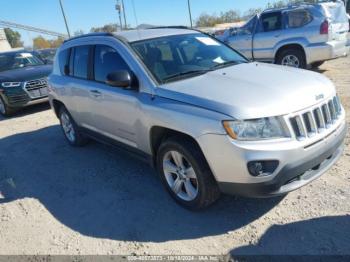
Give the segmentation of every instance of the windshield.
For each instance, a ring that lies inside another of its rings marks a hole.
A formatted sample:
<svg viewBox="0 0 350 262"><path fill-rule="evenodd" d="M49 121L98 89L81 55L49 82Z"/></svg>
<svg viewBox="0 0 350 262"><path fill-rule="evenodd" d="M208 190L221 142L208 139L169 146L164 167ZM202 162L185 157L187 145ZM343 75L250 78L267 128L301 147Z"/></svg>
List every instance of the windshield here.
<svg viewBox="0 0 350 262"><path fill-rule="evenodd" d="M192 34L171 36L136 42L131 44L132 48L134 49L148 69L160 83L165 83L191 77L227 66L248 62L245 58L237 52L211 37L200 33Z"/></svg>
<svg viewBox="0 0 350 262"><path fill-rule="evenodd" d="M30 53L24 52L20 52L16 53L6 53L0 54L0 72L10 70L26 67L31 66L45 65L44 64L38 57L34 56Z"/></svg>
<svg viewBox="0 0 350 262"><path fill-rule="evenodd" d="M36 50L36 51L42 59L48 62L52 63L54 60L55 55L56 53L56 49L46 49L42 50Z"/></svg>

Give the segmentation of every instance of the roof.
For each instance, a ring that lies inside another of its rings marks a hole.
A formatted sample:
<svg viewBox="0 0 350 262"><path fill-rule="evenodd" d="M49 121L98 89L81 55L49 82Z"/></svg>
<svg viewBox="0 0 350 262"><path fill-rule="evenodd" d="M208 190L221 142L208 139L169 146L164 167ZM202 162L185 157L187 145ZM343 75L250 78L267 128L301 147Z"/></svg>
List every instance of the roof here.
<svg viewBox="0 0 350 262"><path fill-rule="evenodd" d="M153 29L133 30L125 31L114 33L114 35L124 38L127 42L133 42L156 38L168 36L179 35L198 33L198 31L182 28L174 28L168 27L170 28L157 28Z"/></svg>

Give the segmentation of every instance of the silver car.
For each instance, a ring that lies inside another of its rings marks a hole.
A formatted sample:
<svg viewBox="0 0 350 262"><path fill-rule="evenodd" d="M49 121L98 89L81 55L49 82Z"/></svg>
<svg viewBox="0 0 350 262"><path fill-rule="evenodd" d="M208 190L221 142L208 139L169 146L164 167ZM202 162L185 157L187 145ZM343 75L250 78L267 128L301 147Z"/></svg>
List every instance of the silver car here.
<svg viewBox="0 0 350 262"><path fill-rule="evenodd" d="M324 61L348 55L350 49L347 37L349 29L349 23L344 4L345 3L338 1L315 4L303 4L281 9L271 9L266 11L251 18L243 27L230 29L225 32L221 39L243 54L250 59L301 68L314 67L320 66Z"/></svg>
<svg viewBox="0 0 350 262"><path fill-rule="evenodd" d="M345 113L332 82L321 74L273 65L247 61L242 55L214 38L194 30L174 28L160 28L155 29L121 32L117 34L90 34L66 41L57 52L53 72L49 78L49 95L51 106L60 120L63 132L68 142L73 146L83 146L92 138L114 145L120 145L148 161L156 168L165 187L173 198L182 205L191 209L205 208L217 200L221 192L252 197L268 197L282 195L299 188L319 177L331 167L341 155L346 132Z"/></svg>

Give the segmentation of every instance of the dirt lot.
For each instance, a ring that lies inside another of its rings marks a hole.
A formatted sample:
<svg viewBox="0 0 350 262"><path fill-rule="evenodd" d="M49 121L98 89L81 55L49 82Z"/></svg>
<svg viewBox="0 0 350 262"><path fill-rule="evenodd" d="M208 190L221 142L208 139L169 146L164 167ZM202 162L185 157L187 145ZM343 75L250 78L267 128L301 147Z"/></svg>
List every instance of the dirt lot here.
<svg viewBox="0 0 350 262"><path fill-rule="evenodd" d="M47 106L37 106L27 109L10 119L0 119L0 254L212 254L225 254L232 252L242 254L350 254L350 148L348 135L344 155L334 168L318 180L284 198L255 200L230 197L224 197L214 206L204 212L192 213L176 205L162 188L153 170L145 164L136 160L125 153L94 142L87 147L77 149L69 147L64 140L56 118ZM350 57L325 63L319 71L330 77L336 84L344 106L350 113ZM347 120L350 125L349 114Z"/></svg>

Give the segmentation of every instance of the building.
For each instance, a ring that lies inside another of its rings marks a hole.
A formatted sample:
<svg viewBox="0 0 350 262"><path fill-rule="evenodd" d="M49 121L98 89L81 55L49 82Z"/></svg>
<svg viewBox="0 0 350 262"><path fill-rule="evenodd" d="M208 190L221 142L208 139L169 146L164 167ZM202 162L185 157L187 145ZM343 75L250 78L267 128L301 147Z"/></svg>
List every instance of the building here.
<svg viewBox="0 0 350 262"><path fill-rule="evenodd" d="M6 37L6 36L5 32L3 28L0 28L0 52L8 51L11 50L11 47Z"/></svg>

